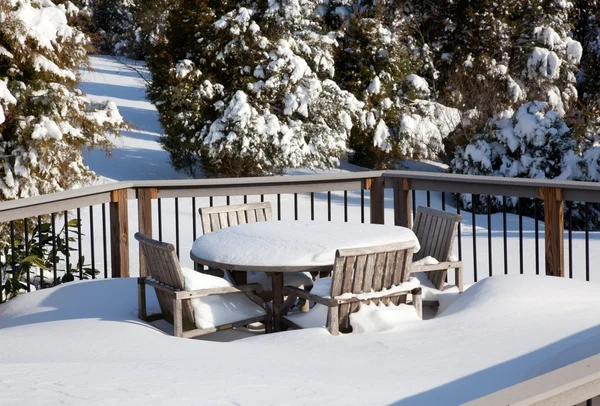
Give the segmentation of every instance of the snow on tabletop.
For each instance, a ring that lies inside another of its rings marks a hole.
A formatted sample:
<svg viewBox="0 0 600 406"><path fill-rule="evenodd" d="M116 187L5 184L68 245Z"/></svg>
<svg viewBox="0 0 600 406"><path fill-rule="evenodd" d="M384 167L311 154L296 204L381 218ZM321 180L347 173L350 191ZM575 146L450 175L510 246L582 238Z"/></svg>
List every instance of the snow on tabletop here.
<svg viewBox="0 0 600 406"><path fill-rule="evenodd" d="M11 383L3 386L3 401L8 404L22 402L24 395L31 404L79 404L83 401L110 404L140 405L185 402L201 399L206 404L265 404L264 399L276 399L287 404L384 404L399 403L403 405L460 404L600 352L600 332L597 315L600 308L600 286L594 283L542 276L509 275L487 278L477 283L434 319L419 321L405 320L386 332L331 336L323 327L257 336L228 343L174 338L137 319L137 282L135 278L73 282L23 295L0 306L0 342L10 343L10 351L1 352L0 381ZM307 391L306 364L327 379L313 379ZM158 310L152 288L147 288L150 313ZM411 365L410 373L394 373L399 365Z"/></svg>
<svg viewBox="0 0 600 406"><path fill-rule="evenodd" d="M243 293L231 293L233 294L213 295L199 298L191 299L192 306L194 310L195 323L198 328L208 328L231 323L240 320L247 319L264 315L266 311L253 302ZM225 287L232 287L231 283L222 278L197 272L191 269L183 267L182 271L185 283L185 290L189 291Z"/></svg>
<svg viewBox="0 0 600 406"><path fill-rule="evenodd" d="M419 249L418 241L412 230L402 227L367 224L299 221L258 222L222 229L203 236L195 241L191 251L196 257L213 262L252 266L320 266L333 264L336 250L342 248L354 248L399 242L410 241L416 243L415 252Z"/></svg>

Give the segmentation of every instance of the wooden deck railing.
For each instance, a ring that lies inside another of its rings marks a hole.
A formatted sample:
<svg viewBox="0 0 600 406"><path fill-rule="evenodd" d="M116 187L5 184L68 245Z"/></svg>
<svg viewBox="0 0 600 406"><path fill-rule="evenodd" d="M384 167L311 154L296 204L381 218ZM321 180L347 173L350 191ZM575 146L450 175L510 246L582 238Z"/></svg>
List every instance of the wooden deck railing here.
<svg viewBox="0 0 600 406"><path fill-rule="evenodd" d="M113 183L0 203L0 223L20 220L32 217L100 204L110 203L110 240L111 276L129 276L129 249L128 232L133 219L128 218L128 200L138 200L138 231L148 235L152 235L152 201L156 199L194 197L200 197L311 193L355 190L368 191L370 222L375 223L384 223L385 198L384 189L393 189L394 221L396 225L411 226L411 208L414 212L415 190L431 192L435 191L448 193L508 196L542 199L544 203L545 269L547 275L565 276L564 251L564 201L600 202L600 183L559 181L456 175L439 173L404 171L366 171L362 172L319 175L225 179L135 181Z"/></svg>

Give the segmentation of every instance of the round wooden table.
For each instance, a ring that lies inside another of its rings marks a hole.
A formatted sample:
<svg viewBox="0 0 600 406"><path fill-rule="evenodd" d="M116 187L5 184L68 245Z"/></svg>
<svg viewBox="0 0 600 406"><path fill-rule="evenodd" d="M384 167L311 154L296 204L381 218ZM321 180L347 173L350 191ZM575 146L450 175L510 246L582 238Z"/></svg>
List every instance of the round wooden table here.
<svg viewBox="0 0 600 406"><path fill-rule="evenodd" d="M372 224L302 221L273 221L251 223L225 228L202 236L195 241L190 252L191 258L194 262L214 268L245 272L252 271L262 271L270 273L272 278L273 308L277 329L279 318L279 308L282 304L283 272L323 271L332 270L335 258L335 251L340 248L355 248L399 242L412 241L416 243L415 252L420 248L418 240L412 230L403 227Z"/></svg>

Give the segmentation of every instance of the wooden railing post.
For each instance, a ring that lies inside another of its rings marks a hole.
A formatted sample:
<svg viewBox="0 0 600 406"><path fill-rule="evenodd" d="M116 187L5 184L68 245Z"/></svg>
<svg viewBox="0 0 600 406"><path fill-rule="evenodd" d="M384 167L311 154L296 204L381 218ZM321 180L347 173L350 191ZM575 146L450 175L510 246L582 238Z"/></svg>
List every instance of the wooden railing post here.
<svg viewBox="0 0 600 406"><path fill-rule="evenodd" d="M138 231L144 235L151 238L153 237L152 228L152 199L157 199L158 195L156 188L138 188L137 190L138 210ZM139 252L139 276L147 276L145 261L141 249Z"/></svg>
<svg viewBox="0 0 600 406"><path fill-rule="evenodd" d="M542 187L539 192L540 198L544 201L545 239L545 261L546 275L557 276L564 277L564 212L563 203L564 197L563 190L559 188L547 187Z"/></svg>
<svg viewBox="0 0 600 406"><path fill-rule="evenodd" d="M384 195L384 180L383 176L378 178L371 178L366 180L366 187L370 192L370 222L373 224L384 224L385 218Z"/></svg>
<svg viewBox="0 0 600 406"><path fill-rule="evenodd" d="M411 202L410 191L410 180L403 178L395 180L394 185L394 217L395 225L410 228L412 228Z"/></svg>
<svg viewBox="0 0 600 406"><path fill-rule="evenodd" d="M110 214L111 253L111 277L130 277L129 266L129 252L128 229L128 189L115 190L111 193Z"/></svg>

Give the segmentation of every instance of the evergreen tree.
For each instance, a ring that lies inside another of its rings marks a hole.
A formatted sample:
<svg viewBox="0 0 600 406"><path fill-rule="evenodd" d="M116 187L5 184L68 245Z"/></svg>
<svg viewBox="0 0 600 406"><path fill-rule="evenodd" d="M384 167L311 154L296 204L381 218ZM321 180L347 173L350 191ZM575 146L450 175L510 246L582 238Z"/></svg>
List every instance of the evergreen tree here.
<svg viewBox="0 0 600 406"><path fill-rule="evenodd" d="M410 34L411 17L405 14L403 4L397 1L368 1L360 0L355 2L339 1L329 1L324 18L330 29L335 30L338 43L336 58L336 82L345 90L349 91L365 104L357 125L352 132L349 145L353 152L351 161L359 165L377 169L393 167L399 158L433 158L442 150L442 139L455 128L461 118L459 112L429 100L432 95L429 82L415 73L425 69L420 60L424 49L419 49Z"/></svg>
<svg viewBox="0 0 600 406"><path fill-rule="evenodd" d="M247 176L278 173L289 167L327 168L338 164L338 157L346 152L348 135L363 105L349 93L341 90L333 80L334 70L332 50L336 43L336 38L321 30L315 16L315 5L312 1L220 2L181 0L169 13L164 36L157 39L158 49L150 55L149 66L154 76L149 95L158 108L167 136L163 143L177 169L188 169L194 157L201 158L203 172L210 176ZM190 151L182 163L179 154L185 150Z"/></svg>
<svg viewBox="0 0 600 406"><path fill-rule="evenodd" d="M122 119L114 103L99 104L89 102L77 88L79 67L87 63L88 40L82 32L68 24L66 13L77 13L77 8L69 2L58 6L47 0L11 0L0 3L0 111L0 198L13 199L54 192L71 188L91 180L95 174L83 163L82 150L86 147L99 147L108 151L110 144L105 134L118 134Z"/></svg>

